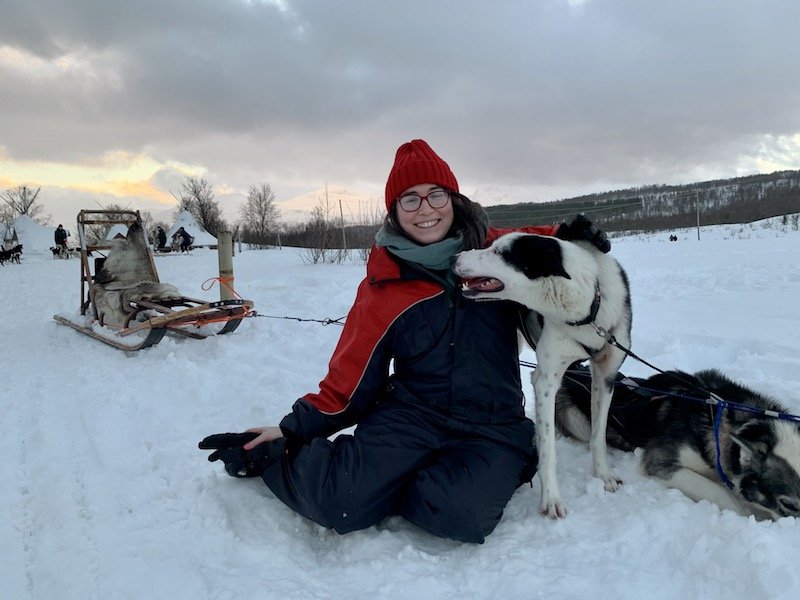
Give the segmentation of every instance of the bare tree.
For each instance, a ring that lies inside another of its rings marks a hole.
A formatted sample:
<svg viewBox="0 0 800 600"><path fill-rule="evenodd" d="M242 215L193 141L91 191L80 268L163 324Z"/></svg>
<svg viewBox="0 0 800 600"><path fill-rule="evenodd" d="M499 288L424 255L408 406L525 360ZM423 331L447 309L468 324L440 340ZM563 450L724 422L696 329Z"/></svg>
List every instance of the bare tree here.
<svg viewBox="0 0 800 600"><path fill-rule="evenodd" d="M93 245L98 245L102 244L111 228L111 225L107 225L98 223L85 226L84 230L88 244ZM104 205L97 202L101 210L116 211L120 211L129 210L127 206L123 206L117 203L111 203ZM111 218L109 215L97 215L96 220L101 221L105 221Z"/></svg>
<svg viewBox="0 0 800 600"><path fill-rule="evenodd" d="M282 238L285 245L302 249L301 256L305 262L315 263L322 262L339 263L349 260L365 262L374 242L375 235L382 225L385 214L382 202L371 201L359 204L355 214L351 210L349 222L343 222L342 215L326 195L317 199L319 203L312 209L311 219L303 223L289 226L284 229ZM342 226L346 231L347 251L344 247L344 241L341 231Z"/></svg>
<svg viewBox="0 0 800 600"><path fill-rule="evenodd" d="M15 217L14 211L9 206L5 205L0 205L0 223L5 224L9 224L14 221Z"/></svg>
<svg viewBox="0 0 800 600"><path fill-rule="evenodd" d="M343 263L345 251L340 246L341 237L336 235L335 223L333 218L334 208L326 191L325 195L318 198L318 202L311 211L311 219L303 227L304 249L300 256L304 261L312 264L321 263Z"/></svg>
<svg viewBox="0 0 800 600"><path fill-rule="evenodd" d="M306 240L305 247L301 253L301 258L306 262L314 264L327 262L329 252L328 247L328 234L329 228L327 218L329 212L327 204L321 199L311 212L311 219L304 226L304 236Z"/></svg>
<svg viewBox="0 0 800 600"><path fill-rule="evenodd" d="M0 197L11 210L11 220L19 215L27 215L35 221L43 223L47 220L48 216L44 214L44 207L40 204L35 204L41 188L39 187L34 191L26 186L18 186L17 188L6 190Z"/></svg>
<svg viewBox="0 0 800 600"><path fill-rule="evenodd" d="M209 233L216 236L218 232L223 230L227 227L222 217L218 203L215 199L211 184L204 178L188 177L182 186L182 190L178 202L178 215L183 210L188 210L194 217L199 225Z"/></svg>
<svg viewBox="0 0 800 600"><path fill-rule="evenodd" d="M157 220L153 219L151 226L151 233L155 231L160 226L165 232L169 230L170 226L168 223L162 220Z"/></svg>
<svg viewBox="0 0 800 600"><path fill-rule="evenodd" d="M155 231L156 225L154 217L150 211L140 211L140 215L142 222L142 226L146 236L149 242L153 243L155 236Z"/></svg>
<svg viewBox="0 0 800 600"><path fill-rule="evenodd" d="M172 194L175 198L178 203L173 215L174 219L179 218L182 212L187 211L194 214L194 205L193 198L188 196L176 196L173 192Z"/></svg>
<svg viewBox="0 0 800 600"><path fill-rule="evenodd" d="M255 245L260 248L268 245L271 232L275 230L278 224L279 212L275 204L275 195L269 184L263 183L258 186L251 186L246 202L240 208L241 239L247 243Z"/></svg>

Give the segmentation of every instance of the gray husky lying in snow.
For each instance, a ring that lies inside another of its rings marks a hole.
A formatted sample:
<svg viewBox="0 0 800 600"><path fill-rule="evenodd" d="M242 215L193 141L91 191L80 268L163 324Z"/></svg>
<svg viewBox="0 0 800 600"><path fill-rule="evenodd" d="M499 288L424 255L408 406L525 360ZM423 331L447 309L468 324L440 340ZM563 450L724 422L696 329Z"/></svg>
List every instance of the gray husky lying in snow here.
<svg viewBox="0 0 800 600"><path fill-rule="evenodd" d="M95 309L100 323L124 326L131 311L130 303L140 300L162 300L177 299L182 296L175 286L159 282L152 264L147 240L140 224L135 223L129 227L126 238L112 240L112 248L95 277L93 287Z"/></svg>
<svg viewBox="0 0 800 600"><path fill-rule="evenodd" d="M787 516L800 517L800 423L738 410L723 409L719 426L718 453L714 417L719 409L702 402L711 392L726 401L783 414L787 411L775 401L734 382L715 370L706 370L691 374L674 371L643 379L620 378L610 412L608 428L608 444L627 451L643 447L642 468L645 474L660 480L667 486L676 488L694 500L705 499L743 515L753 515L759 519L774 519ZM581 368L567 372L557 396L556 423L560 433L586 442L589 438L590 382L589 372Z"/></svg>

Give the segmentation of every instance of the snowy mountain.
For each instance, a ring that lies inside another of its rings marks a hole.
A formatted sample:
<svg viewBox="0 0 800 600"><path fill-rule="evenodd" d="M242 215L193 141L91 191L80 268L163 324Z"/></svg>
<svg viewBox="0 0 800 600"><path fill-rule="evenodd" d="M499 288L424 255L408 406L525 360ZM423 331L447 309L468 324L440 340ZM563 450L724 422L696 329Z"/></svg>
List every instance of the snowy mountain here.
<svg viewBox="0 0 800 600"><path fill-rule="evenodd" d="M337 187L317 190L274 203L279 208L281 222L289 225L306 222L310 220L314 211L322 211L331 221L337 221L343 216L346 223L362 224L377 213L380 219L385 212L385 208L383 196L365 194Z"/></svg>

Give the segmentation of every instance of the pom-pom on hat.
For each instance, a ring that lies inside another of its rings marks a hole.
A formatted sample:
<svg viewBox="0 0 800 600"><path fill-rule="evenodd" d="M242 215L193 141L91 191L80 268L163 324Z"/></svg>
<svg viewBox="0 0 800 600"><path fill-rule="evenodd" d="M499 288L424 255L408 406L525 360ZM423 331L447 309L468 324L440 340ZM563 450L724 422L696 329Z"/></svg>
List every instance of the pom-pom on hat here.
<svg viewBox="0 0 800 600"><path fill-rule="evenodd" d="M394 204L400 194L407 189L416 185L426 183L436 184L455 192L459 191L458 183L448 164L432 150L428 143L420 139L415 139L400 146L396 153L395 160L387 181L385 192L386 210L391 211Z"/></svg>

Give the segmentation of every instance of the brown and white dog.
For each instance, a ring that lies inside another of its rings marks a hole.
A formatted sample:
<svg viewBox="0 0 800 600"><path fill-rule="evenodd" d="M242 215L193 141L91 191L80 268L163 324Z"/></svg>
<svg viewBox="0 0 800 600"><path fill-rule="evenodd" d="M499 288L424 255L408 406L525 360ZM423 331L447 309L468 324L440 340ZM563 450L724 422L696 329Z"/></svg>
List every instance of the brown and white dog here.
<svg viewBox="0 0 800 600"><path fill-rule="evenodd" d="M141 225L135 223L130 226L126 237L112 240L112 249L96 274L93 287L96 315L102 324L124 326L131 309L131 303L140 300L160 300L177 299L182 296L175 286L159 282L151 262L148 243Z"/></svg>
<svg viewBox="0 0 800 600"><path fill-rule="evenodd" d="M617 261L586 242L568 242L552 237L512 232L499 238L488 249L472 250L459 254L453 269L463 280L462 295L478 300L511 300L535 311L528 319L528 329L539 333L535 346L538 365L532 376L535 397L537 450L539 455L539 473L542 485L540 509L545 516L557 518L566 516L566 508L559 491L556 475L555 434L555 397L566 369L574 362L589 359L592 378L591 391L592 421L591 442L594 474L603 480L606 491L616 491L622 482L608 466L606 439L607 418L617 373L626 355L622 350L608 342L612 335L624 348L629 348L632 313L627 276Z"/></svg>

